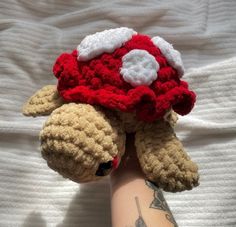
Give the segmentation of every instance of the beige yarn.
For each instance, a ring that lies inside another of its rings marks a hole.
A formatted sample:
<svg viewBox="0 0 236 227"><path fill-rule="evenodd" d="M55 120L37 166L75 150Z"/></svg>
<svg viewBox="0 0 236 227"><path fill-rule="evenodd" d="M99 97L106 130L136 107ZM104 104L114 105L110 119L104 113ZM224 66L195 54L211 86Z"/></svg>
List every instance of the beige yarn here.
<svg viewBox="0 0 236 227"><path fill-rule="evenodd" d="M64 102L62 99L59 95L57 89L55 85L47 85L38 91L32 96L31 97L24 106L23 109L23 114L27 116L33 116L33 117L41 115L48 115L55 109L62 105Z"/></svg>
<svg viewBox="0 0 236 227"><path fill-rule="evenodd" d="M126 133L134 133L139 130L143 128L146 124L146 123L137 119L135 113L127 113L118 111L115 113L119 116L122 126L124 129ZM175 126L178 119L178 117L176 113L172 110L169 110L165 115L164 117L164 121L168 122L173 128Z"/></svg>
<svg viewBox="0 0 236 227"><path fill-rule="evenodd" d="M154 182L158 186L162 188L166 191L176 192L178 191L189 190L198 185L198 181L199 177L198 172L198 168L196 164L192 162L186 152L185 152L182 144L176 136L172 128L169 123L162 121L158 121L153 124L146 124L141 130L137 131L135 141L136 148L138 157L142 168L148 179Z"/></svg>
<svg viewBox="0 0 236 227"><path fill-rule="evenodd" d="M178 116L177 113L176 113L172 110L168 111L164 116L164 121L168 122L171 126L172 127L174 127L176 124L178 120Z"/></svg>
<svg viewBox="0 0 236 227"><path fill-rule="evenodd" d="M116 155L120 159L124 152L125 148L125 134L119 123L118 119L107 111L106 113L102 112L98 107L94 107L90 105L70 103L71 104L65 104L53 112L46 122L40 135L41 143L41 149L43 157L47 160L48 165L53 169L57 171L65 177L77 182L85 182L99 179L100 177L95 175L100 163L105 163L112 160Z"/></svg>
<svg viewBox="0 0 236 227"><path fill-rule="evenodd" d="M77 103L64 104L57 91L56 86L50 85L44 87L33 95L25 105L23 109L23 113L28 116L47 115L51 113L40 134L42 156L46 159L48 166L60 173L63 176L77 182L86 182L101 179L96 174L101 164L111 161L117 156L119 161L125 151L125 145L126 133L135 133L135 143L138 157L141 167L147 178L166 191L176 192L178 191L189 190L198 185L199 178L197 165L190 160L181 143L175 135L173 128L176 123L178 118L176 113L171 110L167 112L163 119L152 123L141 122L136 119L135 113L125 113L117 111L110 111L103 108L86 104L75 104ZM113 170L108 168L104 170L104 175L108 174Z"/></svg>
<svg viewBox="0 0 236 227"><path fill-rule="evenodd" d="M116 113L120 120L120 122L126 133L134 133L139 129L141 129L144 125L145 123L141 121L138 121L136 117L135 113L128 113L117 111Z"/></svg>

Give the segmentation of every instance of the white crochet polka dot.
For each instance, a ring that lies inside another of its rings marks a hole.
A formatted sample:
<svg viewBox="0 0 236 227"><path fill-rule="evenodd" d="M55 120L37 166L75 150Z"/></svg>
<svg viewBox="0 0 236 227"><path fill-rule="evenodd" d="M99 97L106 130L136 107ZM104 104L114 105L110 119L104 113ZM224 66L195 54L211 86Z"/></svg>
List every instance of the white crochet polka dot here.
<svg viewBox="0 0 236 227"><path fill-rule="evenodd" d="M112 29L101 31L103 32L98 32L94 34L86 36L77 47L78 53L78 60L81 61L86 61L91 59L103 53L111 53L116 49L120 47L126 42L131 39L134 34L138 34L134 30L129 28L123 27L120 28Z"/></svg>
<svg viewBox="0 0 236 227"><path fill-rule="evenodd" d="M159 65L156 60L154 56L150 54L146 51L145 50L135 49L123 56L122 61L122 66L120 72L123 77L124 80L129 83L134 87L142 85L148 85L148 86L154 81L157 79L157 72L159 69Z"/></svg>
<svg viewBox="0 0 236 227"><path fill-rule="evenodd" d="M175 50L171 44L166 41L162 38L158 36L152 38L152 42L160 49L162 53L166 58L168 62L172 67L176 69L181 78L184 73L184 68L181 56L182 55L178 52L180 51Z"/></svg>

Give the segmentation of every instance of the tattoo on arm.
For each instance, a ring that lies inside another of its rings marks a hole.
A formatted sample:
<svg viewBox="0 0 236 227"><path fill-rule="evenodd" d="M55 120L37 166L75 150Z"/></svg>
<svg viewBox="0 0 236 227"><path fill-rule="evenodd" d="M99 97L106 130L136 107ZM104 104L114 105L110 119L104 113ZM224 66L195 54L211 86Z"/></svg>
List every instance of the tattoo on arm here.
<svg viewBox="0 0 236 227"><path fill-rule="evenodd" d="M161 190L151 182L146 180L145 182L147 186L154 190L154 199L150 205L150 208L157 209L168 212L169 213L165 215L167 219L168 220L175 226L173 227L178 227L178 226L172 214L168 205L165 200Z"/></svg>
<svg viewBox="0 0 236 227"><path fill-rule="evenodd" d="M138 211L139 216L137 220L135 222L135 227L147 227L147 225L146 225L142 216L140 206L138 197L136 195L135 200Z"/></svg>

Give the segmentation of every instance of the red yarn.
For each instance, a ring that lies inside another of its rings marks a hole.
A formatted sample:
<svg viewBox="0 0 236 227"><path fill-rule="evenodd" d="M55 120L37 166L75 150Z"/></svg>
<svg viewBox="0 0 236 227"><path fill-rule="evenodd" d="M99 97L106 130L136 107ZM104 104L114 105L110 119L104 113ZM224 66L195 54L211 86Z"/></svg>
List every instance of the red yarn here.
<svg viewBox="0 0 236 227"><path fill-rule="evenodd" d="M113 169L117 169L118 165L119 165L119 161L118 156L115 156L112 161L112 165Z"/></svg>
<svg viewBox="0 0 236 227"><path fill-rule="evenodd" d="M126 112L136 112L138 118L144 121L151 122L161 117L171 108L179 114L184 115L189 113L193 107L196 97L194 92L190 91L186 82L180 80L178 76L177 71L168 64L166 58L162 55L160 50L156 47L148 36L138 34L134 36L120 48L116 49L113 53L104 53L97 57L88 61L82 62L78 62L77 57L77 50L73 51L72 54L64 53L57 59L53 69L54 74L58 79L58 90L63 99L69 102L78 102L87 103L93 105L100 105L110 109L114 109ZM140 49L145 50L155 57L160 66L158 73L158 78L149 86L144 86L132 87L129 83L125 82L120 74L120 69L122 65L122 57L133 49Z"/></svg>

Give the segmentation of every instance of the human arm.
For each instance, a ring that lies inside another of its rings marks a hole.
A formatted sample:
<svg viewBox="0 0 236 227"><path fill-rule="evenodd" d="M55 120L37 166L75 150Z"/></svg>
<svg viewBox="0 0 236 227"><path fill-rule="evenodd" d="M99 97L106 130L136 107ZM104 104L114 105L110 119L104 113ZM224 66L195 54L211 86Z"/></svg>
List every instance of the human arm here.
<svg viewBox="0 0 236 227"><path fill-rule="evenodd" d="M165 200L161 190L155 186L152 182L145 180L145 177L141 170L136 154L134 143L134 139L133 135L128 135L127 140L126 148L126 152L118 169L111 174L111 194L112 198L111 202L112 214L112 227L152 227L156 226L169 227L178 227L169 208Z"/></svg>

